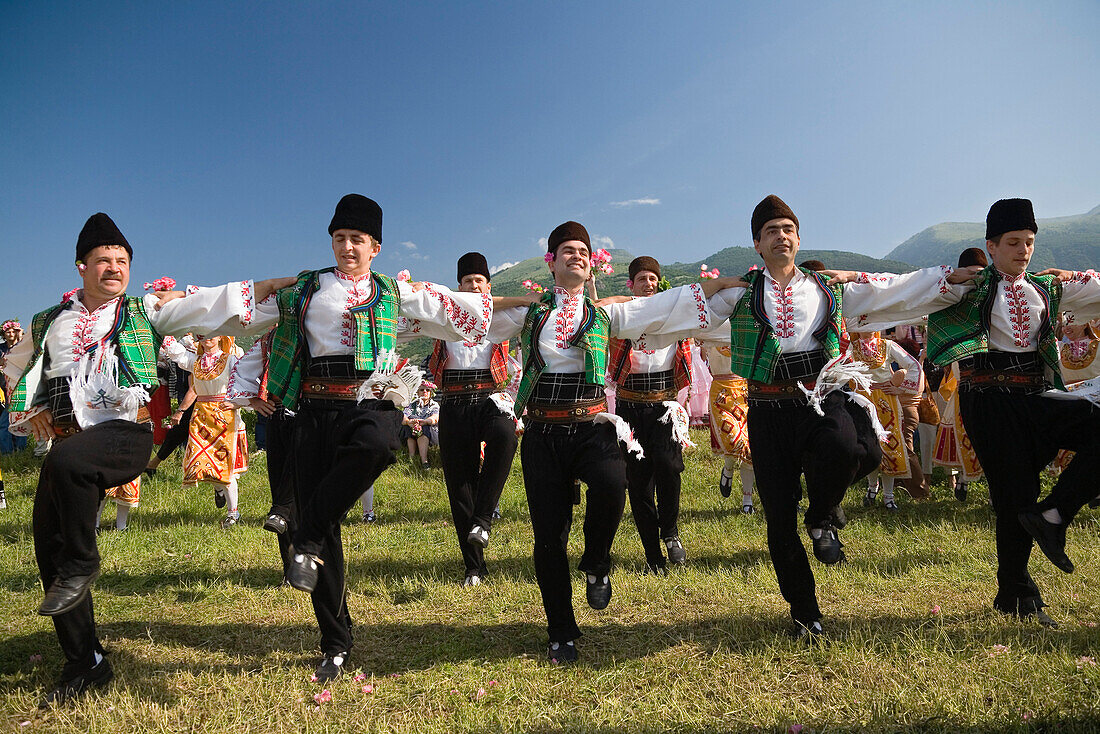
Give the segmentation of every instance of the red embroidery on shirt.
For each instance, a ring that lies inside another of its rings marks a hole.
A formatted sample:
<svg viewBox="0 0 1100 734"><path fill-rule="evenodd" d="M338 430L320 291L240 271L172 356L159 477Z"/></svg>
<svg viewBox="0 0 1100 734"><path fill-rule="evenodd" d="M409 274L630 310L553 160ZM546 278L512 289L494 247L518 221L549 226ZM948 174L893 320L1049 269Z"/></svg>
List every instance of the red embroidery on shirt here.
<svg viewBox="0 0 1100 734"><path fill-rule="evenodd" d="M707 327L709 323L709 317L705 299L701 287L693 283L690 289L694 298L699 326L703 328Z"/></svg>
<svg viewBox="0 0 1100 734"><path fill-rule="evenodd" d="M243 325L249 325L253 321L254 315L254 301L251 281L244 281L241 285L241 290L244 308L244 315L241 320Z"/></svg>
<svg viewBox="0 0 1100 734"><path fill-rule="evenodd" d="M557 310L554 329L555 342L556 348L565 349L570 347L569 341L572 339L575 327L574 322L581 295L572 295L564 289L556 286L554 291L556 296L561 296L560 305Z"/></svg>
<svg viewBox="0 0 1100 734"><path fill-rule="evenodd" d="M1100 274L1093 270L1089 269L1084 271L1076 271L1070 279L1064 282L1079 284L1084 284L1090 281L1095 281L1100 280Z"/></svg>
<svg viewBox="0 0 1100 734"><path fill-rule="evenodd" d="M344 309L341 316L341 333L340 344L353 349L356 345L357 329L354 316L349 310L355 307L361 305L370 299L373 289L373 281L369 275L354 277L337 270L334 273L345 288L348 289Z"/></svg>
<svg viewBox="0 0 1100 734"><path fill-rule="evenodd" d="M774 328L777 338L793 338L795 334L793 292L790 285L782 289L774 279L771 283L773 296L775 300L776 321Z"/></svg>
<svg viewBox="0 0 1100 734"><path fill-rule="evenodd" d="M1026 298L1026 293L1024 289L1022 275L1010 281L1005 281L1005 292L1009 319L1012 329L1014 342L1017 347L1026 348L1030 346L1031 338L1031 310Z"/></svg>
<svg viewBox="0 0 1100 734"><path fill-rule="evenodd" d="M71 343L73 354L73 361L78 361L87 351L90 346L99 340L94 335L96 325L101 317L105 314L108 306L114 307L118 303L116 298L102 305L90 313L81 303L81 312L76 323L73 328L71 339Z"/></svg>

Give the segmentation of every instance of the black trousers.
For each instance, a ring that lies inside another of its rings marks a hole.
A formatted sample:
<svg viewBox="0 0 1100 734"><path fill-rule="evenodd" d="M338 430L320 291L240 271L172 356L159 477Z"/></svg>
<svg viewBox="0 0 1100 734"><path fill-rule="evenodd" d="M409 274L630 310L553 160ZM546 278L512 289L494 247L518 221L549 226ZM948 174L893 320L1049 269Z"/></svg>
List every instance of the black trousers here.
<svg viewBox="0 0 1100 734"><path fill-rule="evenodd" d="M100 501L108 488L124 484L136 478L146 466L153 444L150 426L114 419L55 443L43 463L35 496L32 519L35 554L43 586L47 590L56 579L91 574L101 566L95 535L95 523ZM92 599L90 593L83 602L70 612L52 617L59 642L67 661L61 678L69 679L89 670L94 664L93 652L103 652L96 636Z"/></svg>
<svg viewBox="0 0 1100 734"><path fill-rule="evenodd" d="M289 566L291 541L299 525L296 504L294 500L294 484L293 417L280 407L267 421L266 440L267 468L272 504L268 514L276 514L286 519L288 528L286 533L277 535L284 576Z"/></svg>
<svg viewBox="0 0 1100 734"><path fill-rule="evenodd" d="M389 401L370 400L358 402L304 399L293 422L295 498L299 514L299 526L293 537L295 552L316 555L322 560L318 583L312 594L312 602L321 633L321 649L326 655L352 650L351 622L346 603L345 569L340 527L342 519L366 489L372 485L384 469L396 461L397 435L402 415Z"/></svg>
<svg viewBox="0 0 1100 734"><path fill-rule="evenodd" d="M1100 491L1097 478L1100 467L1100 410L1085 400L1058 399L1035 394L964 390L959 393L961 415L973 447L985 473L996 518L997 578L998 588L993 607L1008 613L1028 613L1044 605L1038 588L1027 569L1033 542L1018 520L1018 512L1034 507L1040 491L1040 474L1061 448L1076 451L1074 458L1061 474L1051 494L1038 507L1042 510L1056 507L1067 522Z"/></svg>
<svg viewBox="0 0 1100 734"><path fill-rule="evenodd" d="M157 452L157 457L162 461L166 460L177 449L186 443L188 436L188 430L193 411L194 403L184 411L178 424L171 427L167 432L164 440Z"/></svg>
<svg viewBox="0 0 1100 734"><path fill-rule="evenodd" d="M515 432L515 421L502 413L488 397L478 402L462 404L446 401L441 404L439 426L439 449L455 529L466 572L484 576L487 571L481 546L469 543L466 538L474 523L488 530L492 523L492 514L498 503L509 474L518 443ZM485 442L484 461L481 457L481 442Z"/></svg>
<svg viewBox="0 0 1100 734"><path fill-rule="evenodd" d="M635 455L623 450L631 509L648 565L656 567L666 565L661 540L679 535L678 520L680 508L681 474L684 468L681 444L672 438L672 424L659 422L668 408L662 403L637 403L619 400L616 405L616 413L629 423L636 439L643 447L644 457L640 459Z"/></svg>
<svg viewBox="0 0 1100 734"><path fill-rule="evenodd" d="M807 625L822 618L815 591L815 581L797 525L797 507L802 494L800 478L804 474L809 502L804 524L815 528L830 519L834 507L841 503L848 486L877 468L881 460L881 452L867 413L837 391L823 401L824 416L818 415L811 407L787 401L755 401L750 403L747 422L758 490L766 517L768 547L782 596L791 605L791 616L796 622Z"/></svg>
<svg viewBox="0 0 1100 734"><path fill-rule="evenodd" d="M579 564L580 571L601 577L610 572L610 550L625 507L626 473L613 426L609 424L582 423L574 425L570 433L544 432L539 424L532 424L524 435L521 448L521 460L534 537L533 561L547 618L550 642L567 642L580 636L572 604L572 590L567 552L574 500L574 479L580 478L587 486L584 528L585 549Z"/></svg>

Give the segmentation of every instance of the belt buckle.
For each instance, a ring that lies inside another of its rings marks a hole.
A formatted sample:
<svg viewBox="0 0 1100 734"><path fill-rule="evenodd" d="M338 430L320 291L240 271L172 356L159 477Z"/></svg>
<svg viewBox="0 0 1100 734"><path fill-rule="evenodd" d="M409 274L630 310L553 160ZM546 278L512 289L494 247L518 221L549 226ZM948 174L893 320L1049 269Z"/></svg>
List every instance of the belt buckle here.
<svg viewBox="0 0 1100 734"><path fill-rule="evenodd" d="M995 379L1000 382L1002 382L1006 381L1007 377L1004 373L998 373Z"/></svg>
<svg viewBox="0 0 1100 734"><path fill-rule="evenodd" d="M583 416L586 412L585 408L578 407L573 410L574 415L579 416Z"/></svg>

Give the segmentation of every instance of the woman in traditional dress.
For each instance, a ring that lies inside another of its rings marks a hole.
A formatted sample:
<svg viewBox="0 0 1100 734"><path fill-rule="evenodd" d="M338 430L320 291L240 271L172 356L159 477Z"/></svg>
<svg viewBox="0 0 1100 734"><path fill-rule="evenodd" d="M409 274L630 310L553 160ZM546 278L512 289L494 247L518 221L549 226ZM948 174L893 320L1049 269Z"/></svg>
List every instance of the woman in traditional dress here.
<svg viewBox="0 0 1100 734"><path fill-rule="evenodd" d="M894 341L882 338L878 332L850 332L851 341L848 350L852 359L865 365L870 371L873 380L869 391L861 393L874 404L879 421L890 437L880 443L882 458L878 470L869 474L867 494L864 499L864 506L872 507L881 488L886 509L893 511L898 510L894 494L894 479L910 477L913 469L904 433L902 406L898 396L903 393L918 394L921 387L920 364ZM894 370L893 363L897 363L900 369Z"/></svg>
<svg viewBox="0 0 1100 734"><path fill-rule="evenodd" d="M1072 313L1066 311L1063 315L1061 342L1059 346L1059 355L1063 380L1068 391L1072 392L1081 387L1082 383L1100 376L1100 360L1096 359L1100 341L1099 322L1086 322L1079 324ZM1051 465L1050 473L1056 476L1067 467L1074 455L1073 451L1061 449ZM1096 506L1095 501L1089 505Z"/></svg>
<svg viewBox="0 0 1100 734"><path fill-rule="evenodd" d="M981 478L984 473L964 427L958 407L959 368L957 363L953 363L944 373L944 377L937 392L942 407L940 411L940 422L937 430L933 463L949 470L949 481L957 500L965 503L967 499L969 484Z"/></svg>
<svg viewBox="0 0 1100 734"><path fill-rule="evenodd" d="M709 423L712 449L717 455L724 457L724 466L720 474L719 488L723 498L731 495L733 473L739 466L742 489L742 512L749 515L755 512L752 494L755 480L747 429L747 381L743 378L730 373L730 344L727 330L717 342L697 338L712 376L710 391Z"/></svg>
<svg viewBox="0 0 1100 734"><path fill-rule="evenodd" d="M228 509L222 524L223 529L228 529L239 522L237 477L248 469L248 449L244 423L237 407L225 399L230 373L241 352L235 345L232 337L216 337L198 341L198 355L192 367L192 386L197 396L189 426L187 446L184 461L184 486L189 487L204 482L214 485L216 506Z"/></svg>

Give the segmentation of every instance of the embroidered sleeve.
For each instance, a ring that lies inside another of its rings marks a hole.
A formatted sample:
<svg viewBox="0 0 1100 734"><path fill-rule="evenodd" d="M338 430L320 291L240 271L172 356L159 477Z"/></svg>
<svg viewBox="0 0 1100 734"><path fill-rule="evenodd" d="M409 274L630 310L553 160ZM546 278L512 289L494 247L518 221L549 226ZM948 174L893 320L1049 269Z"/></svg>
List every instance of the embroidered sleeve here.
<svg viewBox="0 0 1100 734"><path fill-rule="evenodd" d="M447 341L468 341L477 343L487 334L492 317L492 300L483 294L456 292L437 284L426 282L421 290L415 292L405 281L399 281L400 297L400 315L421 321L422 335Z"/></svg>
<svg viewBox="0 0 1100 734"><path fill-rule="evenodd" d="M918 361L896 342L888 340L890 352L889 359L897 363L900 369L906 370L906 376L900 387L904 391L915 394L921 389L921 367Z"/></svg>
<svg viewBox="0 0 1100 734"><path fill-rule="evenodd" d="M921 317L957 303L973 287L969 284L953 285L946 281L953 269L946 266L935 266L900 275L877 273L863 273L858 281L844 285L842 309L848 329L859 331L880 331L900 324L917 322Z"/></svg>
<svg viewBox="0 0 1100 734"><path fill-rule="evenodd" d="M189 331L205 334L214 334L238 337L258 335L269 329L278 319L278 308L258 309L254 297L254 286L251 280L207 288L188 289L190 293L186 297L170 301L158 310L156 295L150 294L144 297L145 309L153 325L160 334L178 336Z"/></svg>
<svg viewBox="0 0 1100 734"><path fill-rule="evenodd" d="M610 336L614 338L637 340L645 333L648 348L657 349L707 330L711 324L711 313L699 283L674 288L645 298L636 298L628 302L611 304L604 307L610 319Z"/></svg>
<svg viewBox="0 0 1100 734"><path fill-rule="evenodd" d="M234 360L230 370L226 392L226 400L241 407L249 407L249 399L259 397L259 387L263 372L263 357L261 340L257 340L243 357Z"/></svg>
<svg viewBox="0 0 1100 734"><path fill-rule="evenodd" d="M8 429L11 434L17 436L29 436L33 434L29 422L33 417L46 410L46 405L38 405L26 411L9 411L9 425Z"/></svg>

